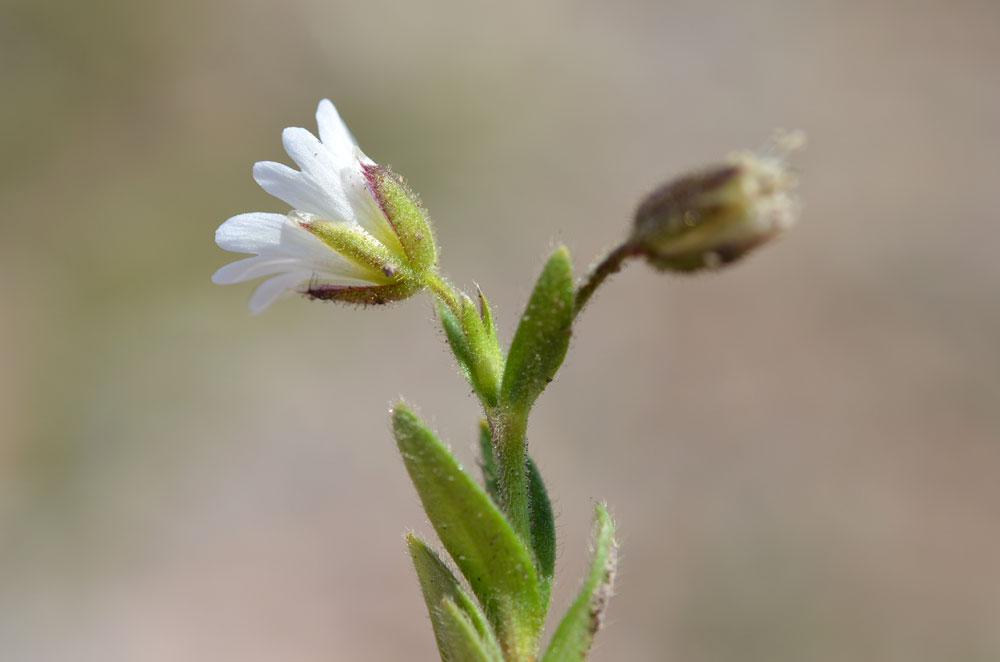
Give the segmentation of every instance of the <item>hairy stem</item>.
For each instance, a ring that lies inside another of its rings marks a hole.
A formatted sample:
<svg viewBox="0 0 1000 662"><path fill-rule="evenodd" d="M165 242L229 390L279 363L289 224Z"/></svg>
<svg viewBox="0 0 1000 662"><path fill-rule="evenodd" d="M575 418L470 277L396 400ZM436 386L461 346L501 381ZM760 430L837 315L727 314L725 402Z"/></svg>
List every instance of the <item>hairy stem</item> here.
<svg viewBox="0 0 1000 662"><path fill-rule="evenodd" d="M461 307L460 298L453 287L434 270L425 276L424 283L435 294L449 307L456 316L461 316Z"/></svg>
<svg viewBox="0 0 1000 662"><path fill-rule="evenodd" d="M615 248L589 270L576 290L574 306L574 319L579 314L596 290L607 278L621 269L625 260L638 254L636 249L631 243L627 242Z"/></svg>
<svg viewBox="0 0 1000 662"><path fill-rule="evenodd" d="M497 471L497 477L502 509L515 532L530 546L530 503L527 467L526 439L527 413L498 410L488 416Z"/></svg>

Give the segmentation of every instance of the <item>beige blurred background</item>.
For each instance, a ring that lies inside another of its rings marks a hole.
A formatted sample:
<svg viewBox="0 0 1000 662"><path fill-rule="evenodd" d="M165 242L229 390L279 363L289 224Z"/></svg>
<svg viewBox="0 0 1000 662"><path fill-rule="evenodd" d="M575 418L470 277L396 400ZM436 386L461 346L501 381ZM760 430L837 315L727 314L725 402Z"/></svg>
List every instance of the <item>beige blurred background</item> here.
<svg viewBox="0 0 1000 662"><path fill-rule="evenodd" d="M316 102L331 97L370 156L403 172L434 215L446 271L464 288L478 281L496 304L506 340L546 252L556 241L569 244L579 270L621 235L637 199L665 177L738 148L760 146L774 127L804 127L811 145L799 158L806 209L801 224L776 245L720 275L670 280L636 264L607 285L582 319L566 366L537 407L530 433L533 452L554 494L561 545L555 611L565 608L585 564L587 528L594 499L612 504L623 544L621 580L592 660L716 662L1000 660L1000 273L996 178L1000 169L1000 6L991 0L863 2L392 2L181 0L170 2L1 0L0 42L0 659L21 662L435 660L433 638L401 538L407 528L431 534L390 438L386 409L401 394L414 403L471 466L477 405L453 367L426 300L366 312L290 299L251 319L244 308L252 286L216 287L208 276L234 257L213 245L213 231L228 216L250 210L285 211L251 181L251 162L283 159L279 131L288 124L313 128Z"/></svg>

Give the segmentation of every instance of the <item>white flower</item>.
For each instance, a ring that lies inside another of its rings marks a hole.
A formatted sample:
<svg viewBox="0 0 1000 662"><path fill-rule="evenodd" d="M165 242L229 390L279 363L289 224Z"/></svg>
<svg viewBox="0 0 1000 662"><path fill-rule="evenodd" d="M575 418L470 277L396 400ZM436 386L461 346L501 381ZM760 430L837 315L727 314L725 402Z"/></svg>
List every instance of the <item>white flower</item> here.
<svg viewBox="0 0 1000 662"><path fill-rule="evenodd" d="M381 195L379 184L386 172L362 153L330 100L321 100L316 115L320 139L304 128L288 127L281 133L284 149L301 170L273 162L257 162L252 170L255 181L266 191L293 207L288 214L257 212L239 214L225 221L216 231L215 242L225 250L256 255L222 266L211 278L217 284L231 284L271 275L255 289L249 303L251 313L259 313L286 292L297 292L320 298L337 298L374 303L400 298L401 291L414 292L409 259L398 230L389 219L375 195Z"/></svg>

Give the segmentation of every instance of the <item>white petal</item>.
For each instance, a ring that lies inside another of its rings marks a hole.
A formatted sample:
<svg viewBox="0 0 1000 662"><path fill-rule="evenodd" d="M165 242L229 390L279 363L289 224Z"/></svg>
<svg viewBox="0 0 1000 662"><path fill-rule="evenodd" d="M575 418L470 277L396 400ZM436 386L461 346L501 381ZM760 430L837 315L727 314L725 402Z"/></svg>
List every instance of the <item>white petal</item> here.
<svg viewBox="0 0 1000 662"><path fill-rule="evenodd" d="M318 182L307 173L300 172L282 164L274 162L259 162L254 165L253 172L254 178L261 187L270 194L282 200L295 209L312 214L328 220L354 220L354 215L345 198L339 178L335 181Z"/></svg>
<svg viewBox="0 0 1000 662"><path fill-rule="evenodd" d="M264 275L300 270L306 271L336 283L357 285L380 284L388 282L383 273L366 265L359 265L336 252L314 235L287 217L281 217L282 221L276 237L270 228L272 242L255 248L259 255L234 262L219 269L212 277L213 281L220 284L229 284L245 281Z"/></svg>
<svg viewBox="0 0 1000 662"><path fill-rule="evenodd" d="M373 285L372 274L368 271L344 260L338 260L335 254L333 259L323 262L312 260L304 260L296 257L280 256L256 256L243 259L226 265L217 270L211 278L215 284L231 284L248 281L262 276L294 271L306 271L326 282L345 285Z"/></svg>
<svg viewBox="0 0 1000 662"><path fill-rule="evenodd" d="M338 159L334 153L308 130L297 127L288 127L282 131L282 141L285 150L302 171L312 176L316 181L324 181L331 180L336 184L337 174L344 168L349 166L354 159L350 156Z"/></svg>
<svg viewBox="0 0 1000 662"><path fill-rule="evenodd" d="M265 281L258 286L251 296L248 306L251 313L255 315L260 313L281 296L298 288L308 282L311 276L308 272L292 272L280 275Z"/></svg>
<svg viewBox="0 0 1000 662"><path fill-rule="evenodd" d="M212 277L212 281L217 284L234 284L254 279L261 276L293 271L304 270L299 260L292 258L273 258L254 256L230 263L217 270Z"/></svg>
<svg viewBox="0 0 1000 662"><path fill-rule="evenodd" d="M353 155L353 150L357 143L340 116L334 105L327 99L322 99L319 104L316 115L320 138L337 160L346 161Z"/></svg>
<svg viewBox="0 0 1000 662"><path fill-rule="evenodd" d="M280 241L282 226L288 221L286 215L273 213L254 212L236 215L225 221L217 230L215 236L216 243L222 248L229 251L244 253L256 253L268 246L277 245Z"/></svg>

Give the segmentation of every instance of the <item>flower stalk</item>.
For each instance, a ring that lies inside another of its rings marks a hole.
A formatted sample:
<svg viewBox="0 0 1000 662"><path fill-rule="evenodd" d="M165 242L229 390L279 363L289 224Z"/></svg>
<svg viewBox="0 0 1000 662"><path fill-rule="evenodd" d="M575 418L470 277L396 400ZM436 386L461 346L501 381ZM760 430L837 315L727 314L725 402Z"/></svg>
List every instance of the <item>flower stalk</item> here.
<svg viewBox="0 0 1000 662"><path fill-rule="evenodd" d="M616 247L609 252L594 265L583 278L576 291L574 299L574 317L578 316L598 288L612 275L620 271L626 260L639 254L639 250L630 243L626 242Z"/></svg>

